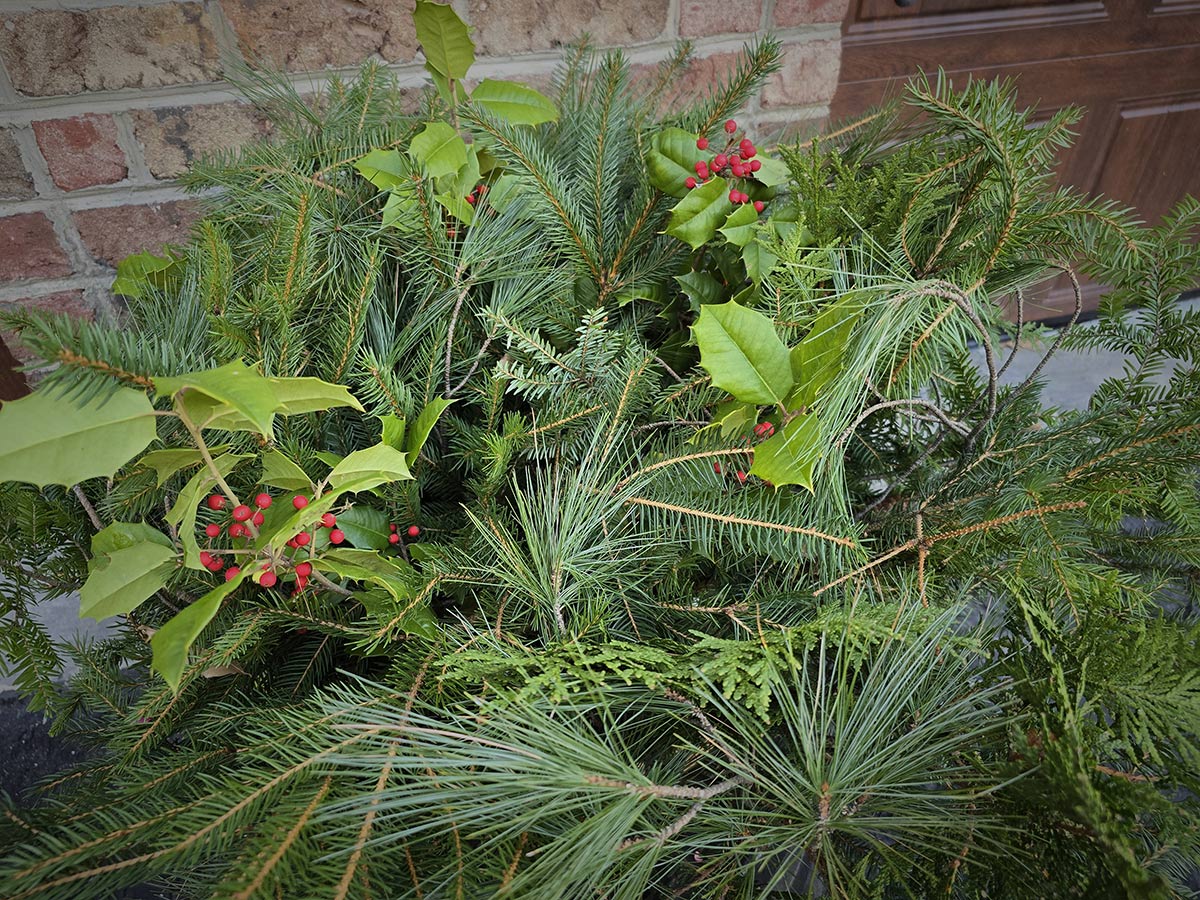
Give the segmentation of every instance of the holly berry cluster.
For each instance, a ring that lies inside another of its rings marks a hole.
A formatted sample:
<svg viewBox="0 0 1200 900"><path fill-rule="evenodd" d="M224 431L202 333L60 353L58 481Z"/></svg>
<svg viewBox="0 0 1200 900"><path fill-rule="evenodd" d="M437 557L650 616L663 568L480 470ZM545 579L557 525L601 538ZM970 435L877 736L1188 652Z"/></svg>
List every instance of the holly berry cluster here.
<svg viewBox="0 0 1200 900"><path fill-rule="evenodd" d="M755 437L760 441L770 438L775 432L775 426L770 422L764 421L757 424L753 430ZM749 476L744 470L739 469L734 472L739 484L745 484ZM719 475L723 473L723 469L720 463L713 463L713 472ZM745 438L744 442L749 448L751 439ZM764 485L773 486L771 482L764 480ZM751 464L753 462L753 449L750 453Z"/></svg>
<svg viewBox="0 0 1200 900"><path fill-rule="evenodd" d="M465 201L469 204L473 206L479 201L482 200L487 191L487 185L483 183L479 184L466 196Z"/></svg>
<svg viewBox="0 0 1200 900"><path fill-rule="evenodd" d="M724 130L728 137L725 147L710 160L697 160L694 165L697 177L685 178L685 187L692 189L716 176L740 179L750 179L761 167L761 162L755 158L757 150L752 141L743 133L741 139L737 140L738 124L731 118L724 124ZM749 195L735 187L729 194L729 201L736 205L750 202ZM696 142L697 150L707 150L710 145L707 137L701 135ZM762 212L766 205L762 200L754 200L753 205L756 212Z"/></svg>

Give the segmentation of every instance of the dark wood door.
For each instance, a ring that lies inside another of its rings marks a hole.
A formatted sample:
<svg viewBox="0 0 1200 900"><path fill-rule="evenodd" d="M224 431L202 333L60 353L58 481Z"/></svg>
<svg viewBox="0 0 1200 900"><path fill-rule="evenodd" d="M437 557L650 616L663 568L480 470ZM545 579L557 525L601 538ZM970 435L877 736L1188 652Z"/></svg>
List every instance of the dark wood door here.
<svg viewBox="0 0 1200 900"><path fill-rule="evenodd" d="M842 69L832 111L835 118L849 118L900 90L905 79L920 68L933 73L940 65L956 82L968 75L1016 77L1020 101L1048 112L1074 103L1087 109L1074 146L1061 158L1060 180L1087 192L1100 192L1134 208L1148 221L1155 221L1186 193L1200 196L1200 0L947 0L853 0L844 27ZM1054 291L1038 317L1053 318L1072 305L1062 291ZM1090 288L1085 305L1094 308L1098 292Z"/></svg>

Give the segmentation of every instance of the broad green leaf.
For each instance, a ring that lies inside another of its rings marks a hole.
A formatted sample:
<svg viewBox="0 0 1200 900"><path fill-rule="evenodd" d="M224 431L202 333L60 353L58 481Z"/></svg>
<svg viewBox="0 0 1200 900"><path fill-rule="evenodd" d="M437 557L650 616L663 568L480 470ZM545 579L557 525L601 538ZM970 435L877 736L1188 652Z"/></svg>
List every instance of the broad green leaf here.
<svg viewBox="0 0 1200 900"><path fill-rule="evenodd" d="M337 515L337 527L342 530L353 546L360 549L383 550L389 547L390 524L387 515L383 511L362 505L357 505Z"/></svg>
<svg viewBox="0 0 1200 900"><path fill-rule="evenodd" d="M302 531L312 532L324 513L329 512L342 501L343 490L330 490L320 497L312 500L302 509L294 510L290 504L275 504L267 511L267 515L254 546L256 550L270 549L273 554L283 552L286 542ZM318 546L326 540L323 530L317 529ZM349 490L360 489L352 485ZM277 508L280 514L275 518Z"/></svg>
<svg viewBox="0 0 1200 900"><path fill-rule="evenodd" d="M719 229L729 243L739 247L744 247L753 240L758 220L758 214L751 203L741 205L730 214L726 220L725 225Z"/></svg>
<svg viewBox="0 0 1200 900"><path fill-rule="evenodd" d="M729 200L727 182L718 176L692 190L672 209L671 218L666 233L676 237L688 244L692 249L696 249L712 238L718 226L723 223L733 209L733 205Z"/></svg>
<svg viewBox="0 0 1200 900"><path fill-rule="evenodd" d="M421 410L408 433L406 440L406 459L409 467L414 465L419 454L433 428L442 415L455 401L442 398L436 398L430 402Z"/></svg>
<svg viewBox="0 0 1200 900"><path fill-rule="evenodd" d="M381 442L400 451L404 451L404 441L406 426L405 419L390 415L379 416L381 423Z"/></svg>
<svg viewBox="0 0 1200 900"><path fill-rule="evenodd" d="M326 479L331 487L340 492L364 491L382 484L412 478L404 454L385 444L380 443L368 448L351 453L335 466Z"/></svg>
<svg viewBox="0 0 1200 900"><path fill-rule="evenodd" d="M756 284L761 283L763 277L771 271L778 262L778 258L763 246L759 240L755 239L748 242L744 247L742 253L742 258L745 265L747 276Z"/></svg>
<svg viewBox="0 0 1200 900"><path fill-rule="evenodd" d="M689 443L696 443L700 437L716 430L723 439L747 432L750 425L758 421L758 406L752 403L744 403L736 399L720 403L714 413L711 423L698 430Z"/></svg>
<svg viewBox="0 0 1200 900"><path fill-rule="evenodd" d="M231 431L251 431L270 437L270 430L263 433L261 411L269 406L270 412L266 420L268 430L272 427L275 414L295 415L325 410L336 407L350 407L361 411L362 407L346 388L314 378L260 377L254 369L248 369L238 361L210 372L220 372L236 365L233 381L243 396L228 398L215 396L221 386L216 378L202 380L203 385L184 391L176 396L176 402L192 421L204 428ZM253 409L240 405L240 401L251 394L256 404ZM251 373L252 377L246 377L241 370Z"/></svg>
<svg viewBox="0 0 1200 900"><path fill-rule="evenodd" d="M326 410L337 407L349 407L362 412L363 408L344 386L331 383L312 377L273 377L268 379L277 401L276 412L286 415L295 415Z"/></svg>
<svg viewBox="0 0 1200 900"><path fill-rule="evenodd" d="M89 576L80 590L80 618L88 617L100 621L111 616L130 612L165 585L168 577L174 568L175 552L169 538L147 525L140 523L113 523L92 537L92 556L88 564Z"/></svg>
<svg viewBox="0 0 1200 900"><path fill-rule="evenodd" d="M166 256L158 256L149 252L138 253L126 257L118 264L115 279L111 286L112 293L134 298L141 298L148 287L165 288L172 276L182 270L182 259L169 250Z"/></svg>
<svg viewBox="0 0 1200 900"><path fill-rule="evenodd" d="M188 482L178 495L174 504L167 514L167 521L177 527L179 538L184 548L184 564L189 568L200 570L204 568L199 559L199 547L195 536L198 508L203 498L216 483L216 479L206 466L199 470ZM214 465L225 479L241 461L252 458L253 454L235 454L227 453L213 458Z"/></svg>
<svg viewBox="0 0 1200 900"><path fill-rule="evenodd" d="M513 202L517 201L526 190L525 186L517 176L510 174L503 174L491 185L486 195L487 202L498 212L504 212Z"/></svg>
<svg viewBox="0 0 1200 900"><path fill-rule="evenodd" d="M17 400L6 401L0 409L0 481L23 481L42 487L51 484L71 486L92 477L110 477L150 444L156 437L154 409L145 394L129 388L120 388L108 396L80 405L63 396L39 391Z"/></svg>
<svg viewBox="0 0 1200 900"><path fill-rule="evenodd" d="M795 409L811 407L824 389L843 368L846 346L853 328L861 314L862 306L859 302L843 300L828 307L817 316L808 334L791 350L790 361L796 388L788 399L788 408Z"/></svg>
<svg viewBox="0 0 1200 900"><path fill-rule="evenodd" d="M220 367L187 373L174 377L156 379L155 386L160 397L171 397L183 392L184 396L195 394L217 401L217 405L203 403L193 404L183 400L179 404L189 417L202 414L208 409L208 427L227 427L212 424L212 417L219 414L226 407L250 424L261 436L270 437L275 412L280 405L270 379L264 377L256 370L247 366L239 359ZM201 421L195 421L195 425L206 425Z"/></svg>
<svg viewBox="0 0 1200 900"><path fill-rule="evenodd" d="M454 79L464 78L475 59L473 42L470 37L470 30L449 5L431 2L427 0L417 0L413 17L417 39L425 55L428 67L447 78Z"/></svg>
<svg viewBox="0 0 1200 900"><path fill-rule="evenodd" d="M466 162L455 172L437 179L438 193L460 198L465 202L465 198L478 186L481 176L478 157L474 145L469 145L467 149Z"/></svg>
<svg viewBox="0 0 1200 900"><path fill-rule="evenodd" d="M415 221L419 206L415 197L408 189L397 188L389 191L387 200L381 212L381 223L383 227L395 227L401 229Z"/></svg>
<svg viewBox="0 0 1200 900"><path fill-rule="evenodd" d="M407 562L396 557L385 558L373 550L349 549L341 548L325 552L317 565L342 577L375 585L384 589L392 601L409 600L418 593L413 583L415 572Z"/></svg>
<svg viewBox="0 0 1200 900"><path fill-rule="evenodd" d="M381 621L391 622L399 614L399 619L393 622L394 627L408 634L416 634L435 641L441 636L437 620L430 607L427 599L415 604L411 599L397 599L385 590L371 589L354 593L354 599L359 601L370 615Z"/></svg>
<svg viewBox="0 0 1200 900"><path fill-rule="evenodd" d="M557 120L559 112L553 101L536 90L518 82L492 79L484 79L471 94L471 100L489 113L514 125L534 125Z"/></svg>
<svg viewBox="0 0 1200 900"><path fill-rule="evenodd" d="M646 155L646 163L649 180L654 187L667 194L681 198L689 194L691 189L687 188L685 182L688 177L697 178L694 163L704 155L696 146L697 135L678 128L668 128L652 135L650 148Z"/></svg>
<svg viewBox="0 0 1200 900"><path fill-rule="evenodd" d="M701 352L701 365L712 377L713 384L745 402L760 404L779 404L789 394L793 381L787 349L777 335L772 321L762 314L732 302L703 306L693 331Z"/></svg>
<svg viewBox="0 0 1200 900"><path fill-rule="evenodd" d="M319 460L332 468L339 464L344 457L338 454L328 451L315 451L314 456Z"/></svg>
<svg viewBox="0 0 1200 900"><path fill-rule="evenodd" d="M781 161L760 155L756 157L761 163L760 169L751 176L760 183L769 187L778 186L787 183L790 177L790 173L786 164Z"/></svg>
<svg viewBox="0 0 1200 900"><path fill-rule="evenodd" d="M159 628L150 639L153 652L152 668L161 674L173 690L177 692L191 645L217 613L223 600L239 586L249 575L250 567L245 567L231 580L221 584L192 603Z"/></svg>
<svg viewBox="0 0 1200 900"><path fill-rule="evenodd" d="M474 222L475 208L466 202L464 198L454 194L437 194L434 199L453 216L460 221L469 225Z"/></svg>
<svg viewBox="0 0 1200 900"><path fill-rule="evenodd" d="M272 450L262 456L262 473L259 480L261 484L289 491L311 491L313 487L312 481L300 466L280 451Z"/></svg>
<svg viewBox="0 0 1200 900"><path fill-rule="evenodd" d="M467 148L465 142L451 126L442 122L430 122L421 133L414 137L407 151L410 156L421 165L430 176L436 178L455 173L467 163Z"/></svg>
<svg viewBox="0 0 1200 900"><path fill-rule="evenodd" d="M822 457L823 445L820 425L815 413L797 416L777 430L775 434L755 447L754 463L748 472L776 485L798 484L813 491L812 477L815 464Z"/></svg>
<svg viewBox="0 0 1200 900"><path fill-rule="evenodd" d="M156 471L158 479L157 483L160 488L171 476L182 470L203 463L203 456L198 449L187 448L158 450L145 454L137 460L137 467L152 468ZM225 445L209 448L210 453L219 453L226 449Z"/></svg>
<svg viewBox="0 0 1200 900"><path fill-rule="evenodd" d="M447 77L436 69L427 61L424 67L430 75L439 96L442 101L449 106L454 105L455 100L454 95L451 90L449 81Z"/></svg>
<svg viewBox="0 0 1200 900"><path fill-rule="evenodd" d="M356 162L353 167L365 178L382 191L409 183L412 173L411 166L397 150L374 149Z"/></svg>
<svg viewBox="0 0 1200 900"><path fill-rule="evenodd" d="M691 302L693 310L699 311L701 305L715 303L721 299L724 293L724 289L720 282L709 272L694 270L674 278L680 285Z"/></svg>
<svg viewBox="0 0 1200 900"><path fill-rule="evenodd" d="M666 293L662 284L656 283L637 282L620 289L615 294L618 306L623 306L635 300L642 300L662 304L666 299Z"/></svg>

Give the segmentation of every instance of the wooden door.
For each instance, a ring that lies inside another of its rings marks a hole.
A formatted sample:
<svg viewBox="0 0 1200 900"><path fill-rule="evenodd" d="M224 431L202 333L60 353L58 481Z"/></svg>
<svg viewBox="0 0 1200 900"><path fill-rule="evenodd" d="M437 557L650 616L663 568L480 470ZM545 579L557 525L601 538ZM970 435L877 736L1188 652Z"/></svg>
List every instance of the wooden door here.
<svg viewBox="0 0 1200 900"><path fill-rule="evenodd" d="M1016 77L1020 101L1048 112L1074 103L1087 109L1074 146L1061 158L1060 180L1087 192L1100 192L1134 208L1148 221L1155 221L1186 193L1200 196L1200 0L853 0L844 26L842 70L832 109L834 118L849 118L900 90L905 79L920 68L932 73L941 65L956 82L970 75ZM1039 318L1054 319L1074 305L1060 289L1045 300ZM1094 309L1099 291L1087 290L1084 306Z"/></svg>

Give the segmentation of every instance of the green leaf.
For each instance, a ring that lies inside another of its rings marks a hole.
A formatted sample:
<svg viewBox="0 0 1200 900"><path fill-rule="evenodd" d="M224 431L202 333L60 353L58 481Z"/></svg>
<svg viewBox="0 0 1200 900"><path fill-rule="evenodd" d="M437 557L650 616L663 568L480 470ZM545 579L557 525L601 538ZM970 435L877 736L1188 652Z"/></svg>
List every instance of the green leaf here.
<svg viewBox="0 0 1200 900"><path fill-rule="evenodd" d="M409 183L412 173L411 167L398 150L373 149L355 163L354 167L361 175L381 190L387 190Z"/></svg>
<svg viewBox="0 0 1200 900"><path fill-rule="evenodd" d="M268 379L277 401L276 412L289 416L314 412L340 407L348 407L362 412L363 408L344 386L330 383L313 377L273 377Z"/></svg>
<svg viewBox="0 0 1200 900"><path fill-rule="evenodd" d="M157 485L161 487L173 475L182 470L203 463L203 456L198 449L180 448L153 451L142 456L137 463L138 467L146 467L155 469L158 477ZM224 445L209 448L210 453L218 453L226 449Z"/></svg>
<svg viewBox="0 0 1200 900"><path fill-rule="evenodd" d="M195 535L198 508L203 497L217 481L206 466L196 473L179 493L174 504L167 514L167 521L176 526L180 540L184 548L184 565L199 570L204 568L199 559L199 548ZM252 458L253 454L235 454L227 453L213 458L214 465L225 479L241 461Z"/></svg>
<svg viewBox="0 0 1200 900"><path fill-rule="evenodd" d="M756 157L761 163L760 169L752 174L752 178L762 184L769 187L774 187L787 183L790 177L790 172L786 164L781 161L760 155Z"/></svg>
<svg viewBox="0 0 1200 900"><path fill-rule="evenodd" d="M396 557L386 558L373 550L347 549L337 548L322 555L318 565L343 577L379 586L389 593L391 601L409 600L418 593L414 584L415 572L407 562Z"/></svg>
<svg viewBox="0 0 1200 900"><path fill-rule="evenodd" d="M714 385L729 392L737 399L756 404L781 404L793 385L793 381L787 349L778 336L771 320L762 314L731 301L726 304L701 306L700 317L692 328L701 352L701 366L710 373Z"/></svg>
<svg viewBox="0 0 1200 900"><path fill-rule="evenodd" d="M471 100L489 113L514 125L534 125L557 120L559 113L553 101L536 90L517 82L492 79L484 79L471 94Z"/></svg>
<svg viewBox="0 0 1200 900"><path fill-rule="evenodd" d="M771 271L778 262L778 258L763 246L759 240L755 239L748 242L743 248L742 257L748 277L756 284L761 283L763 277Z"/></svg>
<svg viewBox="0 0 1200 900"><path fill-rule="evenodd" d="M38 391L21 399L6 401L0 409L0 481L23 481L42 487L51 484L71 486L92 477L110 477L156 439L154 410L145 393L127 388L120 388L106 397L78 405L66 397Z"/></svg>
<svg viewBox="0 0 1200 900"><path fill-rule="evenodd" d="M464 198L454 194L439 194L435 196L435 200L453 216L460 221L469 225L474 222L475 208L466 202Z"/></svg>
<svg viewBox="0 0 1200 900"><path fill-rule="evenodd" d="M436 398L428 403L421 411L414 422L407 436L406 443L406 459L409 467L414 465L419 454L433 428L446 409L450 407L455 401L442 398Z"/></svg>
<svg viewBox="0 0 1200 900"><path fill-rule="evenodd" d="M688 177L696 178L695 163L702 155L696 146L697 135L678 128L668 128L652 135L650 148L646 155L646 163L649 180L653 186L664 193L681 198L691 193L685 182Z"/></svg>
<svg viewBox="0 0 1200 900"><path fill-rule="evenodd" d="M165 585L168 577L173 570L176 554L169 538L144 523L117 523L108 526L92 537L92 556L88 564L89 576L80 590L80 616L100 621L111 616L130 612Z"/></svg>
<svg viewBox="0 0 1200 900"><path fill-rule="evenodd" d="M344 457L338 454L328 451L314 451L314 456L319 460L332 468L339 464Z"/></svg>
<svg viewBox="0 0 1200 900"><path fill-rule="evenodd" d="M714 413L711 423L698 430L689 443L697 443L700 437L712 431L718 431L723 439L750 431L749 427L758 421L758 409L757 405L736 400L731 400L720 403Z"/></svg>
<svg viewBox="0 0 1200 900"><path fill-rule="evenodd" d="M337 527L343 531L347 538L354 547L362 549L383 550L389 547L390 525L387 515L383 511L370 507L357 505L337 515Z"/></svg>
<svg viewBox="0 0 1200 900"><path fill-rule="evenodd" d="M475 60L474 45L467 26L449 5L431 2L427 0L417 0L413 17L417 39L426 57L427 67L447 78L454 79L463 79Z"/></svg>
<svg viewBox="0 0 1200 900"><path fill-rule="evenodd" d="M260 477L261 484L289 491L310 491L313 487L311 479L298 464L278 450L272 450L262 456L262 473Z"/></svg>
<svg viewBox="0 0 1200 900"><path fill-rule="evenodd" d="M196 371L173 377L156 379L155 386L160 397L195 394L218 403L204 402L193 404L182 398L180 404L184 412L198 425L208 427L226 427L212 424L212 419L224 409L235 412L265 438L271 435L274 413L280 406L270 380L238 359L214 369ZM205 415L205 421L195 421L194 416Z"/></svg>
<svg viewBox="0 0 1200 900"><path fill-rule="evenodd" d="M130 255L121 260L117 267L116 277L111 286L112 293L139 299L149 287L163 288L167 286L172 276L182 270L182 258L176 256L168 250L167 256L159 256L146 252Z"/></svg>
<svg viewBox="0 0 1200 900"><path fill-rule="evenodd" d="M152 668L161 674L173 690L177 692L191 645L219 611L222 601L246 579L250 572L250 567L243 567L233 579L223 583L192 603L159 628L151 638L153 654Z"/></svg>
<svg viewBox="0 0 1200 900"><path fill-rule="evenodd" d="M460 198L465 203L466 196L474 191L481 179L480 167L476 149L474 145L469 145L467 149L466 162L456 172L437 178L437 186L439 193Z"/></svg>
<svg viewBox="0 0 1200 900"><path fill-rule="evenodd" d="M408 154L423 167L430 176L436 178L455 173L467 163L467 148L465 142L451 126L442 122L431 122L412 141L408 149Z"/></svg>
<svg viewBox="0 0 1200 900"><path fill-rule="evenodd" d="M419 206L414 194L407 189L395 188L390 191L381 213L382 218L381 223L383 227L391 227L402 228L415 220Z"/></svg>
<svg viewBox="0 0 1200 900"><path fill-rule="evenodd" d="M510 174L503 174L492 184L486 195L487 202L498 212L504 212L511 204L519 199L527 190L525 186L517 176Z"/></svg>
<svg viewBox="0 0 1200 900"><path fill-rule="evenodd" d="M368 448L351 453L335 466L327 478L328 484L341 493L367 490L382 484L412 478L404 454L385 444L380 443Z"/></svg>
<svg viewBox="0 0 1200 900"><path fill-rule="evenodd" d="M680 285L691 302L693 310L699 311L701 305L715 303L721 299L724 293L724 289L720 282L710 273L706 271L692 271L674 278Z"/></svg>
<svg viewBox="0 0 1200 900"><path fill-rule="evenodd" d="M696 249L712 238L719 224L725 221L734 206L729 200L726 180L715 176L709 181L690 191L672 210L670 223L665 232L676 237L688 244L692 249Z"/></svg>
<svg viewBox="0 0 1200 900"><path fill-rule="evenodd" d="M390 415L379 416L381 423L381 442L400 451L404 451L404 441L406 425L405 419Z"/></svg>
<svg viewBox="0 0 1200 900"><path fill-rule="evenodd" d="M815 464L821 458L823 446L820 424L815 413L796 416L772 436L755 447L754 462L749 472L778 486L793 484L798 484L813 491L812 475Z"/></svg>
<svg viewBox="0 0 1200 900"><path fill-rule="evenodd" d="M851 333L862 312L861 302L844 300L828 307L817 316L808 334L791 350L790 361L796 388L787 400L790 409L811 407L824 389L843 368L846 347Z"/></svg>
<svg viewBox="0 0 1200 900"><path fill-rule="evenodd" d="M729 215L723 227L719 229L729 243L739 247L744 247L753 240L758 220L758 214L751 203L741 205Z"/></svg>

